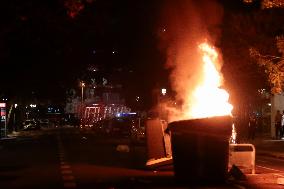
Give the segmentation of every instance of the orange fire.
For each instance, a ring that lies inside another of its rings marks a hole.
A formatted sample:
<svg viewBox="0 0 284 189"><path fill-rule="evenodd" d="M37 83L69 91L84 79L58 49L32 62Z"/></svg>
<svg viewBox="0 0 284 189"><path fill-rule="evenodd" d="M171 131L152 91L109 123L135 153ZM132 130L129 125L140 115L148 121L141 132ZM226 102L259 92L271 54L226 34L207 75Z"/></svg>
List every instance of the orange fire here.
<svg viewBox="0 0 284 189"><path fill-rule="evenodd" d="M221 116L230 115L233 107L228 101L229 95L225 90L220 88L222 81L222 76L220 72L219 73L220 65L218 62L218 54L216 50L212 47L206 43L199 44L199 49L202 54L202 73L199 77L199 82L193 90L188 92L189 94L185 95L184 103L182 113L178 116L177 114L174 119L177 120L183 119L202 118L217 116Z"/></svg>
<svg viewBox="0 0 284 189"><path fill-rule="evenodd" d="M190 112L188 112L192 117L197 118L209 117L216 116L231 115L231 110L232 112L233 106L228 103L229 95L224 89L219 88L222 83L222 78L219 72L216 68L216 63L218 55L217 51L206 43L201 43L199 47L203 54L202 60L204 64L203 67L203 80L199 86L196 89L193 94L195 100L193 104Z"/></svg>

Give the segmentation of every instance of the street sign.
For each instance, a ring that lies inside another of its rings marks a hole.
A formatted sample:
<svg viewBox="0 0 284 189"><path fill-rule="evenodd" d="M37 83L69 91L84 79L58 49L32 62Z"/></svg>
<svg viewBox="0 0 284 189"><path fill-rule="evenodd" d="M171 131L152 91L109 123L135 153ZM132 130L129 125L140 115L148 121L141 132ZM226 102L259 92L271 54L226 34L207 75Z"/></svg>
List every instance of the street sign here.
<svg viewBox="0 0 284 189"><path fill-rule="evenodd" d="M0 119L1 117L0 122L0 138L5 137L6 137L7 132L6 117L6 103L0 103Z"/></svg>
<svg viewBox="0 0 284 189"><path fill-rule="evenodd" d="M0 108L0 111L1 121L5 121L6 119L6 112L5 108Z"/></svg>

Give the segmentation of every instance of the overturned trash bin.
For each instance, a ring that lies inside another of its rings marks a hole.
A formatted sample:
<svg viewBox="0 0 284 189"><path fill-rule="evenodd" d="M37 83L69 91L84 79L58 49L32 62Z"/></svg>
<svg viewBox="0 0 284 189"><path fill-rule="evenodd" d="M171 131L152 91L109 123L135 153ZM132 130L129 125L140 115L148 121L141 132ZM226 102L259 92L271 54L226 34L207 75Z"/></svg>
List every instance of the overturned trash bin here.
<svg viewBox="0 0 284 189"><path fill-rule="evenodd" d="M207 184L224 183L228 172L229 144L229 139L231 135L232 127L232 120L231 116L216 116L216 117L197 119L177 121L169 124L169 128L171 132L171 139L173 158L174 170L175 176L178 182L190 184Z"/></svg>

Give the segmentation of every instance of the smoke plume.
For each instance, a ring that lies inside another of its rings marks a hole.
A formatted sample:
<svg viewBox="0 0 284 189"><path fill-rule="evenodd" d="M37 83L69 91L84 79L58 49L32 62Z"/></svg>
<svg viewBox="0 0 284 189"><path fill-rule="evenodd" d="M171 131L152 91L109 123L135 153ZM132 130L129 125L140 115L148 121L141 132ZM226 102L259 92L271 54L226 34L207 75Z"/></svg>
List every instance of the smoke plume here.
<svg viewBox="0 0 284 189"><path fill-rule="evenodd" d="M223 8L216 1L210 0L203 0L199 1L189 0L177 0L173 1L169 0L164 7L161 18L163 25L159 36L161 40L160 47L167 52L166 68L171 70L170 79L172 88L176 93L176 101L181 102L182 106L178 109L176 108L169 108L170 112L169 121L172 121L180 119L185 119L182 115L182 111L189 108L192 98L189 98L188 94L191 94L198 84L200 79L200 75L202 70L201 55L198 49L199 44L206 41L213 45L215 45L221 33L220 25L222 21ZM220 70L222 65L217 65Z"/></svg>

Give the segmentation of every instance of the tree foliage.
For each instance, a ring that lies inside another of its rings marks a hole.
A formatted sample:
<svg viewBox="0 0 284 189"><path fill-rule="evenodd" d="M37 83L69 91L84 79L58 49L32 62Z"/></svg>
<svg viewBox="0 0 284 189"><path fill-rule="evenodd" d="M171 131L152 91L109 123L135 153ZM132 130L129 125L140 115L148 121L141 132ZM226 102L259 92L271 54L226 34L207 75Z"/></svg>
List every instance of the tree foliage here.
<svg viewBox="0 0 284 189"><path fill-rule="evenodd" d="M236 73L231 80L234 83L249 83L249 85L245 87L239 86L243 89L250 88L249 93L258 89L265 88L268 84L272 94L280 93L282 91L284 80L282 69L283 65L284 42L283 38L284 28L280 21L284 19L284 15L282 7L284 7L284 0L242 0L246 3L245 9L237 10L231 10L227 11L224 27L223 48L225 63L225 69L229 70L232 74ZM266 79L266 81L261 80L259 79Z"/></svg>
<svg viewBox="0 0 284 189"><path fill-rule="evenodd" d="M72 18L74 18L85 8L85 4L87 3L91 3L95 0L64 0L64 5L67 11L68 16Z"/></svg>
<svg viewBox="0 0 284 189"><path fill-rule="evenodd" d="M262 0L261 3L261 8L263 9L278 8L284 8L284 0ZM252 3L256 0L243 0L244 3Z"/></svg>
<svg viewBox="0 0 284 189"><path fill-rule="evenodd" d="M284 39L283 34L279 35L280 34L276 34L277 36L275 37L276 41L276 47L280 56L269 54L271 55L265 55L261 53L260 52L260 48L262 52L263 50L263 46L262 48L252 47L249 49L250 55L256 62L260 67L264 68L266 74L271 88L271 93L274 94L280 93L283 91L284 81L284 68L283 70L284 64ZM261 3L261 9L271 9L272 12L275 8L279 9L280 8L284 8L284 0L262 0ZM255 0L242 0L246 3L251 3ZM272 30L274 29L273 27Z"/></svg>
<svg viewBox="0 0 284 189"><path fill-rule="evenodd" d="M264 9L271 8L284 8L284 0L263 0L261 6L262 4L262 8Z"/></svg>
<svg viewBox="0 0 284 189"><path fill-rule="evenodd" d="M249 49L252 46L258 49L264 49L265 52L274 53L274 51L267 47L271 47L271 42L274 31L270 31L271 26L273 28L276 23L265 24L272 19L270 15L263 15L260 11L252 12L235 12L227 11L225 17L221 45L224 61L223 72L225 76L226 84L229 88L230 91L236 98L243 97L239 100L249 102L255 99L250 98L255 95L259 89L268 88L265 75L262 71L262 68L258 67L257 65L250 56Z"/></svg>
<svg viewBox="0 0 284 189"><path fill-rule="evenodd" d="M265 72L267 75L271 88L271 93L274 94L280 93L283 91L284 81L284 38L283 36L279 36L277 37L276 38L276 43L279 53L281 53L281 56L266 55L262 55L256 48L250 48L250 56L256 60L256 62L259 66L264 68Z"/></svg>

